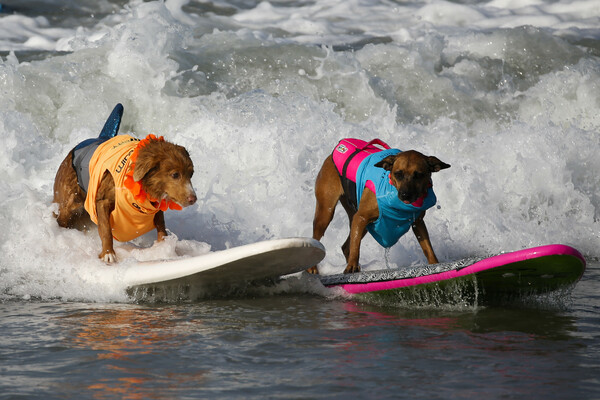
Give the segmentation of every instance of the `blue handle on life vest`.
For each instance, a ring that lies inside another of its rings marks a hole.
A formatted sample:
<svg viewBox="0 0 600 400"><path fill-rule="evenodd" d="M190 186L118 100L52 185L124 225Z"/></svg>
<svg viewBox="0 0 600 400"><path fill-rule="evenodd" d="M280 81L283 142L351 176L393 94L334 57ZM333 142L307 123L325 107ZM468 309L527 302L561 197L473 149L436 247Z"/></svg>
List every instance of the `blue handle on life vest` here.
<svg viewBox="0 0 600 400"><path fill-rule="evenodd" d="M106 140L110 139L116 136L118 132L120 125L124 109L123 105L119 102L114 108L108 118L99 136L99 139Z"/></svg>

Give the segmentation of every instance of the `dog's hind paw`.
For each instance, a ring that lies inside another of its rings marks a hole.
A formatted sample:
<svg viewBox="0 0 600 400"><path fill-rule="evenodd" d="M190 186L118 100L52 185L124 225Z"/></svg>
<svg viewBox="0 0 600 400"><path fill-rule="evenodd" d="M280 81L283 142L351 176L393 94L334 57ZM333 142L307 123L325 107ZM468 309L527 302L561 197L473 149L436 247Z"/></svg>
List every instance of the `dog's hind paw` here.
<svg viewBox="0 0 600 400"><path fill-rule="evenodd" d="M115 263L116 261L116 256L114 252L107 251L99 254L99 258L101 258L105 263L110 264Z"/></svg>
<svg viewBox="0 0 600 400"><path fill-rule="evenodd" d="M305 271L308 272L310 274L317 274L318 276L319 272L319 271L317 266L314 266L309 268Z"/></svg>

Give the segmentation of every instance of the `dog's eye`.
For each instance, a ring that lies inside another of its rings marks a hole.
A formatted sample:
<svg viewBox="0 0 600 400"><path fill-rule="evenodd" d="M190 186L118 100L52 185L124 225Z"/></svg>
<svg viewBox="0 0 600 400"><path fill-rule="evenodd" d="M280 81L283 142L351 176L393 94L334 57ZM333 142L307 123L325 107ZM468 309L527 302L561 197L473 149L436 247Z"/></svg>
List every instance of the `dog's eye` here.
<svg viewBox="0 0 600 400"><path fill-rule="evenodd" d="M398 180L402 180L404 177L404 173L402 171L398 171L394 173L395 178Z"/></svg>
<svg viewBox="0 0 600 400"><path fill-rule="evenodd" d="M171 174L171 178L174 179L178 179L180 178L180 174L179 172L175 172Z"/></svg>

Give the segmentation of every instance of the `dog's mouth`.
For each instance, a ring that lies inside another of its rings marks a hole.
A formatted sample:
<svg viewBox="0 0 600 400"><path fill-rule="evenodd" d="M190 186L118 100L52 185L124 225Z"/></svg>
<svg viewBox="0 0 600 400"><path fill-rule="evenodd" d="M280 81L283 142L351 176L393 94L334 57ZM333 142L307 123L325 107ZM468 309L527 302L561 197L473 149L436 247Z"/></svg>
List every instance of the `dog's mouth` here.
<svg viewBox="0 0 600 400"><path fill-rule="evenodd" d="M414 203L419 200L420 196L409 193L403 192L404 193L399 193L398 196L401 201L406 204L410 204Z"/></svg>
<svg viewBox="0 0 600 400"><path fill-rule="evenodd" d="M415 196L413 196L407 193L399 193L399 195L398 196L401 201L406 204L410 204L417 200L416 199Z"/></svg>
<svg viewBox="0 0 600 400"><path fill-rule="evenodd" d="M183 201L170 197L167 193L163 193L162 200L164 200L168 202L173 202L183 208L195 204L197 198L195 194L190 194L187 199Z"/></svg>

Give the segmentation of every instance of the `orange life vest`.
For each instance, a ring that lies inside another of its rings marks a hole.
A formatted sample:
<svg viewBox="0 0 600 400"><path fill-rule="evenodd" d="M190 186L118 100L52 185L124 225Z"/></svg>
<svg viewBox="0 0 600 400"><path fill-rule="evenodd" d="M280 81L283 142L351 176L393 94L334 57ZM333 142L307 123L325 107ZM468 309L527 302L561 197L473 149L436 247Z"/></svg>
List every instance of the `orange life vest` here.
<svg viewBox="0 0 600 400"><path fill-rule="evenodd" d="M128 135L119 135L100 144L89 161L90 178L85 207L93 222L97 224L96 196L104 171L109 171L115 182L115 207L110 216L110 222L112 229L112 234L115 239L123 242L131 240L144 234L154 229L154 215L161 209L154 205L147 197L141 201L135 198L133 194L125 185L126 174L132 167L132 155L140 140Z"/></svg>

